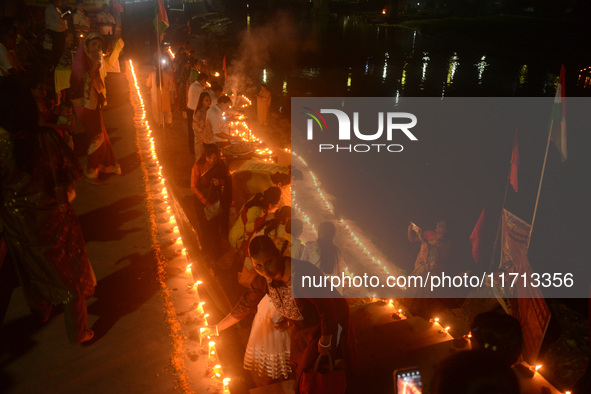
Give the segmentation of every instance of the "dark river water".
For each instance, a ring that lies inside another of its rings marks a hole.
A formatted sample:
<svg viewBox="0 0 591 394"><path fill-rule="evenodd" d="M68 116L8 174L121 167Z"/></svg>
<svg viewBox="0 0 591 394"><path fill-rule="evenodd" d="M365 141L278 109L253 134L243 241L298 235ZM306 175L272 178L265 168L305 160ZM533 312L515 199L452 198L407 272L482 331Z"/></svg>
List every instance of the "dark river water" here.
<svg viewBox="0 0 591 394"><path fill-rule="evenodd" d="M454 96L530 96L535 97L553 95L561 62L554 54L525 53L501 47L483 47L473 43L464 43L461 38L453 41L424 36L418 30L381 26L364 22L353 16L336 16L321 22L306 18L297 19L292 15L280 14L270 19L247 14L245 18L250 27L242 26L245 21L236 20L236 29L245 28L240 34L244 42L238 50L239 56L235 59L255 83L266 82L274 92L281 93L275 104L285 109L290 97L312 96L316 97L335 96L437 97Z"/></svg>

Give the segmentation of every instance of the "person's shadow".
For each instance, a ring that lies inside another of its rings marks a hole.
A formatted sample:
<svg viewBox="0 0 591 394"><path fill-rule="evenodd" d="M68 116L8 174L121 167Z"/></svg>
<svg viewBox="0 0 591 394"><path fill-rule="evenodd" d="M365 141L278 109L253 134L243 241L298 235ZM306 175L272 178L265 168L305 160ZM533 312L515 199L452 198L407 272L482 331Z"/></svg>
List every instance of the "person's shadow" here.
<svg viewBox="0 0 591 394"><path fill-rule="evenodd" d="M127 234L139 231L140 227L135 227L128 229L120 229L126 222L137 218L143 215L143 212L135 208L145 200L142 196L130 196L120 199L112 204L86 213L79 216L79 220L84 236L86 242L94 241L101 242L121 239Z"/></svg>
<svg viewBox="0 0 591 394"><path fill-rule="evenodd" d="M92 344L101 338L124 316L132 313L151 298L159 289L157 278L157 267L154 261L154 255L150 253L144 254L135 253L119 259L115 264L127 264L117 271L98 281L95 294L96 300L88 305L88 314L100 317L91 327L95 333L95 337L87 344Z"/></svg>

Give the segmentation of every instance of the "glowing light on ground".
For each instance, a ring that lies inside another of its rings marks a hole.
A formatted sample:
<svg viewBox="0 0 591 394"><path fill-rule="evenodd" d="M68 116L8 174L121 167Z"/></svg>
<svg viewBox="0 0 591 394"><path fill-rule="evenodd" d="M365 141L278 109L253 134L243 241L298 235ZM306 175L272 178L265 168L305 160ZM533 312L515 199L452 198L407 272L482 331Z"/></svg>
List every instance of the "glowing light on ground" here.
<svg viewBox="0 0 591 394"><path fill-rule="evenodd" d="M128 77L130 85L130 100L134 110L133 118L136 131L137 144L141 163L141 168L145 186L147 210L148 211L152 245L157 263L158 277L160 288L160 296L164 309L173 347L171 361L178 387L181 392L192 392L185 364L185 339L174 307L172 292L166 285L167 276L165 269L168 261L163 251L164 246L171 241L173 247L179 246L183 247L171 258L176 258L177 254L189 260L189 256L184 245L181 237L177 236L179 229L174 215L171 215L172 208L167 204L168 192L166 185L166 180L158 160L157 143L152 136L152 131L146 115L146 110L133 63L130 59ZM220 390L228 391L229 378L222 378L223 372L215 346L215 342L209 341L208 358L215 366L211 375L213 385ZM194 285L198 308L203 315L203 325L200 329L200 346L203 336L210 334L207 321L208 314L203 310L205 302L200 302L199 295L199 285L203 284L202 280L197 280ZM161 229L173 234L173 240L164 240L159 234ZM192 271L193 263L186 265L186 271L193 280ZM166 205L162 208L156 209L155 202Z"/></svg>

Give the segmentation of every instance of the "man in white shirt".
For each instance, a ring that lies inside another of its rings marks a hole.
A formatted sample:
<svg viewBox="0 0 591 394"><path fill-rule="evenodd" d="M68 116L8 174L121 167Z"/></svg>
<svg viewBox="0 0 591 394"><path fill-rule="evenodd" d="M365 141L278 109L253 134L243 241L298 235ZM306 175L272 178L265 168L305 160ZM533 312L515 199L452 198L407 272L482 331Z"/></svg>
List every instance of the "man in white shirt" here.
<svg viewBox="0 0 591 394"><path fill-rule="evenodd" d="M207 90L212 100L212 106L214 106L217 102L218 98L224 95L223 89L221 85L220 84L216 82L212 82L210 89ZM243 111L238 110L233 108L227 108L229 109L225 110L226 114L232 116L236 116L243 115Z"/></svg>
<svg viewBox="0 0 591 394"><path fill-rule="evenodd" d="M45 25L49 35L51 36L52 40L51 62L54 67L57 65L65 49L65 35L67 28L66 14L62 13L59 7L61 4L61 0L49 0L49 4L45 10Z"/></svg>
<svg viewBox="0 0 591 394"><path fill-rule="evenodd" d="M188 88L187 93L187 107L186 109L188 125L188 143L189 149L191 154L195 155L194 148L194 132L192 127L194 111L195 111L198 104L200 94L207 89L207 83L208 77L205 73L201 73L197 76L197 80L191 84ZM215 103L212 101L212 105Z"/></svg>
<svg viewBox="0 0 591 394"><path fill-rule="evenodd" d="M217 104L212 106L208 111L206 117L206 126L211 128L213 136L213 141L209 141L206 143L212 143L227 142L227 140L235 140L240 141L240 137L231 137L227 122L223 115L223 113L229 110L232 104L231 100L227 95L222 95L217 99Z"/></svg>

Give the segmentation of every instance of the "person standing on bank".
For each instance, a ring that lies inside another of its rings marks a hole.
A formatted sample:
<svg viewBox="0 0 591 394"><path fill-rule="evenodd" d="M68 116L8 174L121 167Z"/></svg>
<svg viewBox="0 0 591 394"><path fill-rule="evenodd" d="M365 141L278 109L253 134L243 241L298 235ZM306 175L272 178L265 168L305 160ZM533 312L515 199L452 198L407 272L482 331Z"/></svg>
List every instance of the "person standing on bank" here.
<svg viewBox="0 0 591 394"><path fill-rule="evenodd" d="M197 106L193 116L193 121L192 128L194 135L194 153L196 158L200 157L203 151L204 144L213 143L213 136L211 128L207 127L206 120L206 115L212 103L210 95L206 91L202 91Z"/></svg>
<svg viewBox="0 0 591 394"><path fill-rule="evenodd" d="M448 235L448 224L446 220L438 220L435 231L430 230L424 231L413 223L408 226L408 239L412 242L421 242L421 247L415 263L415 268L412 275L425 275L429 272L434 273L438 273L442 271L449 256L451 248L451 243Z"/></svg>
<svg viewBox="0 0 591 394"><path fill-rule="evenodd" d="M22 285L29 306L40 322L47 322L51 316L52 304L63 304L66 331L71 342L82 343L92 339L95 333L88 328L86 299L94 294L96 279L89 261L82 231L71 201L75 195L75 181L81 177L81 169L77 158L53 129L38 126L38 113L34 98L12 78L0 78L0 221L3 225L3 235Z"/></svg>
<svg viewBox="0 0 591 394"><path fill-rule="evenodd" d="M340 265L341 259L341 253L339 248L334 244L334 240L336 233L336 229L333 223L329 222L321 222L318 228L318 239L315 241L308 242L303 250L302 259L313 264L325 274L338 276L342 273Z"/></svg>
<svg viewBox="0 0 591 394"><path fill-rule="evenodd" d="M106 100L106 91L104 82L100 74L103 39L98 33L91 33L83 44L79 47L72 64L71 85L71 99L76 114L89 138L88 158L84 174L88 181L96 184L100 172L121 174L121 168L116 158L103 122L102 109Z"/></svg>
<svg viewBox="0 0 591 394"><path fill-rule="evenodd" d="M446 220L438 220L435 231L431 230L424 231L415 224L411 222L408 228L408 239L412 242L421 242L420 250L415 262L415 267L411 275L425 278L429 273L434 274L438 274L446 270L451 249L451 243L449 238L448 223ZM437 300L427 298L432 294L424 289L418 288L414 290L414 298L407 302L407 307L413 314L428 318L439 311L440 306Z"/></svg>
<svg viewBox="0 0 591 394"><path fill-rule="evenodd" d="M271 101L271 94L264 83L263 85L262 83L260 91L257 97L257 108L258 122L262 125L266 126L267 124L268 113Z"/></svg>
<svg viewBox="0 0 591 394"><path fill-rule="evenodd" d="M187 89L187 106L186 110L188 126L188 144L189 150L191 154L196 155L195 148L195 137L193 129L193 119L194 113L197 107L202 92L204 92L207 88L207 83L208 77L206 74L200 73L197 77L196 81L190 84ZM198 158L200 156L195 156Z"/></svg>
<svg viewBox="0 0 591 394"><path fill-rule="evenodd" d="M191 188L196 197L195 204L198 223L198 234L203 253L208 260L214 262L222 256L222 239L226 234L227 230L228 212L231 183L228 170L224 162L219 159L219 150L215 144L204 144L203 152L193 166L191 176Z"/></svg>

